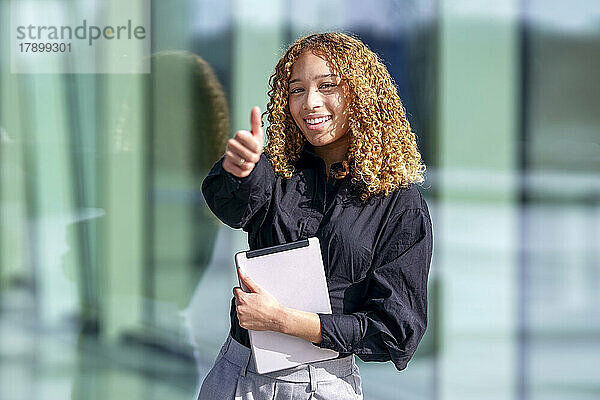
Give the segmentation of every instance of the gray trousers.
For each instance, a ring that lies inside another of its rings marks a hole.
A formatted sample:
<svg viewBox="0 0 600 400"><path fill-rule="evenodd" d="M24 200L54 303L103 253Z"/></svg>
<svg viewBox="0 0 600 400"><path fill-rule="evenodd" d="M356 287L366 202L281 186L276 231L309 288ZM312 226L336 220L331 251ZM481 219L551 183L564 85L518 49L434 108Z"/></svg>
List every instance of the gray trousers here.
<svg viewBox="0 0 600 400"><path fill-rule="evenodd" d="M264 374L259 374L255 372L250 350L236 341L229 335L212 368L204 380L200 389L198 400L312 400L320 399L327 400L363 400L360 374L353 355L343 358L311 363L280 371Z"/></svg>

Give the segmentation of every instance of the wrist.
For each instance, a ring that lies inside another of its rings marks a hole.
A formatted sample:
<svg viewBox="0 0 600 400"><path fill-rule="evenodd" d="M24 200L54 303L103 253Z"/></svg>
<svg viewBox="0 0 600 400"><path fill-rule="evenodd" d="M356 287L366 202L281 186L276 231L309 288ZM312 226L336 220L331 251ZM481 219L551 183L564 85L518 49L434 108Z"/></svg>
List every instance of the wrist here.
<svg viewBox="0 0 600 400"><path fill-rule="evenodd" d="M278 306L275 313L274 324L275 325L273 330L281 333L288 334L289 309L282 305Z"/></svg>

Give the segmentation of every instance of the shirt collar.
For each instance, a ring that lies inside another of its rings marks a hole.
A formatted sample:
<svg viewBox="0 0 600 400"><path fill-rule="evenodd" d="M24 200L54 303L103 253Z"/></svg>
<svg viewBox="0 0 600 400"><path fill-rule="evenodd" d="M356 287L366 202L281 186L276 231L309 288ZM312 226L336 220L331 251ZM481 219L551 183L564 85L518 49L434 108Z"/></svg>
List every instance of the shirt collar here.
<svg viewBox="0 0 600 400"><path fill-rule="evenodd" d="M298 166L305 165L315 165L314 162L321 163L325 162L316 154L314 150L314 146L307 141L306 141L301 152L301 154L297 164ZM342 162L336 162L331 165L331 170L335 171L343 169L343 165Z"/></svg>

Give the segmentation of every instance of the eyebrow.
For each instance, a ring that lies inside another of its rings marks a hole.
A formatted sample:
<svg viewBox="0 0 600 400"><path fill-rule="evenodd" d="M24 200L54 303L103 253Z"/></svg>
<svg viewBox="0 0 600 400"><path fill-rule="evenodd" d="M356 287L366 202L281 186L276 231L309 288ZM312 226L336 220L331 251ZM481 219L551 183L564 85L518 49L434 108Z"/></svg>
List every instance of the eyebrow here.
<svg viewBox="0 0 600 400"><path fill-rule="evenodd" d="M335 74L331 73L332 74L324 74L313 77L313 79L320 79L330 77L339 77ZM289 81L289 84L296 83L294 82L299 82L300 80L301 79L297 78Z"/></svg>

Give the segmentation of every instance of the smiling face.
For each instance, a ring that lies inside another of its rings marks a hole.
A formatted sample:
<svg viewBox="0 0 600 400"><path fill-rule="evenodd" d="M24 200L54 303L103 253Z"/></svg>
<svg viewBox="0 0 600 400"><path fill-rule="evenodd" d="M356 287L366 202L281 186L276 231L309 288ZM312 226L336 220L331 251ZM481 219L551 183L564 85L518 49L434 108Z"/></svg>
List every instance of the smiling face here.
<svg viewBox="0 0 600 400"><path fill-rule="evenodd" d="M329 147L345 136L348 130L347 90L344 83L335 71L331 70L325 58L308 51L299 56L292 68L289 84L289 106L290 112L296 124L310 143L316 147Z"/></svg>

